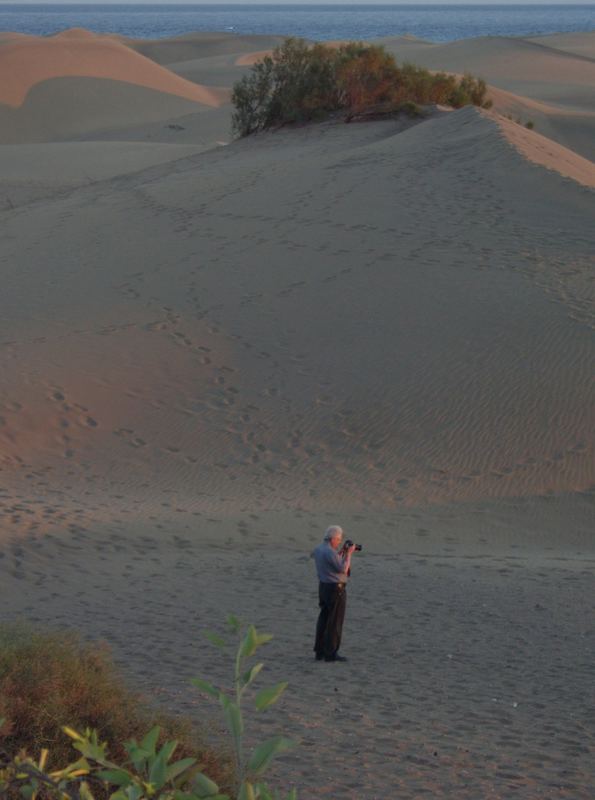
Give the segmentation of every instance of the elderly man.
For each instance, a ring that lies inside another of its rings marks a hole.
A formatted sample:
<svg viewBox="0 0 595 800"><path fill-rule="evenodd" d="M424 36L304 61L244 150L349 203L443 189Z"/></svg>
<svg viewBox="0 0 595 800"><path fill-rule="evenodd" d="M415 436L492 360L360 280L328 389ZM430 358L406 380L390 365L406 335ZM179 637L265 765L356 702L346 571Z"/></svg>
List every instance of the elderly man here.
<svg viewBox="0 0 595 800"><path fill-rule="evenodd" d="M323 660L327 662L346 661L346 658L338 654L346 606L346 585L350 572L351 556L355 548L353 544L347 548L343 548L338 552L343 536L342 528L335 524L326 530L322 543L312 552L319 580L319 600L320 612L317 624L315 644L314 648L317 660Z"/></svg>

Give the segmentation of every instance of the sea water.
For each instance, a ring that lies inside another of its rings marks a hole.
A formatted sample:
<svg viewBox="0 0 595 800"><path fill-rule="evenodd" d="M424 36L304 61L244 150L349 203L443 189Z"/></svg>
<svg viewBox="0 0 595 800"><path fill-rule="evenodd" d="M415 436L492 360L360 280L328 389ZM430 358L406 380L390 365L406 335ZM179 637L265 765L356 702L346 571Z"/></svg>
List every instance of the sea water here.
<svg viewBox="0 0 595 800"><path fill-rule="evenodd" d="M195 31L224 31L236 34L283 34L321 41L335 39L365 40L383 36L409 35L435 42L441 42L481 36L525 36L567 31L589 31L595 29L595 5L277 5L184 5L146 4L108 5L73 4L65 5L43 4L15 5L1 3L0 8L0 30L41 35L48 35L67 28L80 27L99 33L114 33L137 38L159 38L176 36Z"/></svg>

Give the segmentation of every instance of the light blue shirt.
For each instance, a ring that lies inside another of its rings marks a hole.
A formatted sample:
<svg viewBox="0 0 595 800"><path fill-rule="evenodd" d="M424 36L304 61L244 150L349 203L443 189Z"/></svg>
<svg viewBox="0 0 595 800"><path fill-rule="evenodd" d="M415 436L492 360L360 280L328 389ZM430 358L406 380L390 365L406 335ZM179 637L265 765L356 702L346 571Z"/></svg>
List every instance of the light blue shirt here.
<svg viewBox="0 0 595 800"><path fill-rule="evenodd" d="M319 581L323 583L347 583L348 577L345 568L344 560L341 557L332 547L329 542L323 542L316 547L312 553L312 557L314 558Z"/></svg>

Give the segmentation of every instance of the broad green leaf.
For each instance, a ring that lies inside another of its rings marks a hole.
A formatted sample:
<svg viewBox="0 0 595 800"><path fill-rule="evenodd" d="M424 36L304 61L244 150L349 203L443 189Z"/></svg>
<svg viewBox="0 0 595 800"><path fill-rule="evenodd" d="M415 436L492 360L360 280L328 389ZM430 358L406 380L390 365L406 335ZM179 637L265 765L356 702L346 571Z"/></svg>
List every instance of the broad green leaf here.
<svg viewBox="0 0 595 800"><path fill-rule="evenodd" d="M258 663L244 673L241 677L241 687L244 688L248 686L257 676L262 669L264 665L263 663Z"/></svg>
<svg viewBox="0 0 595 800"><path fill-rule="evenodd" d="M261 775L268 767L273 758L278 754L287 750L295 745L292 741L283 737L275 737L262 743L255 748L248 762L248 769L251 774L257 775Z"/></svg>
<svg viewBox="0 0 595 800"><path fill-rule="evenodd" d="M222 694L220 699L226 721L229 729L236 743L239 744L243 731L243 722L241 712L237 704L231 701L226 695Z"/></svg>
<svg viewBox="0 0 595 800"><path fill-rule="evenodd" d="M141 787L136 785L132 785L124 789L119 789L110 796L110 800L140 800L144 793Z"/></svg>
<svg viewBox="0 0 595 800"><path fill-rule="evenodd" d="M158 755L154 759L149 772L149 782L154 785L156 789L160 789L165 785L167 773L166 764L166 756L163 748Z"/></svg>
<svg viewBox="0 0 595 800"><path fill-rule="evenodd" d="M96 771L95 775L111 784L118 786L125 786L132 781L132 777L125 769L114 769L110 770L109 769Z"/></svg>
<svg viewBox="0 0 595 800"><path fill-rule="evenodd" d="M189 682L196 687L201 691L212 696L212 697L219 698L220 692L214 685L207 681L198 678L194 678Z"/></svg>
<svg viewBox="0 0 595 800"><path fill-rule="evenodd" d="M151 754L155 754L156 750L156 747L160 732L160 726L154 726L145 736L142 740L140 746L141 748Z"/></svg>
<svg viewBox="0 0 595 800"><path fill-rule="evenodd" d="M196 758L186 758L178 761L168 767L166 778L168 782L172 781L196 763Z"/></svg>
<svg viewBox="0 0 595 800"><path fill-rule="evenodd" d="M26 800L33 800L36 791L35 786L27 785L20 787L19 792L22 797Z"/></svg>
<svg viewBox="0 0 595 800"><path fill-rule="evenodd" d="M169 761L177 747L177 741L167 741L163 746L160 752L164 756L165 763L169 762Z"/></svg>
<svg viewBox="0 0 595 800"><path fill-rule="evenodd" d="M247 630L243 640L240 646L239 654L241 658L248 658L254 653L258 645L257 640L257 633L254 626L250 625Z"/></svg>
<svg viewBox="0 0 595 800"><path fill-rule="evenodd" d="M193 785L194 783L194 790L197 794L199 798L211 798L219 793L219 788L217 784L205 775L202 773L197 773L194 778Z"/></svg>
<svg viewBox="0 0 595 800"><path fill-rule="evenodd" d="M287 682L282 682L271 687L263 689L256 694L255 701L255 706L258 711L262 711L263 710L277 701L288 685Z"/></svg>
<svg viewBox="0 0 595 800"><path fill-rule="evenodd" d="M227 646L227 642L223 638L217 634L211 631L204 631L204 634L209 641L219 648L224 648Z"/></svg>
<svg viewBox="0 0 595 800"><path fill-rule="evenodd" d="M243 781L240 787L240 790L238 796L238 800L256 800L254 789L252 785L249 781Z"/></svg>
<svg viewBox="0 0 595 800"><path fill-rule="evenodd" d="M146 761L150 756L149 752L141 748L133 740L125 743L124 746L134 766L137 771L142 771L144 765Z"/></svg>

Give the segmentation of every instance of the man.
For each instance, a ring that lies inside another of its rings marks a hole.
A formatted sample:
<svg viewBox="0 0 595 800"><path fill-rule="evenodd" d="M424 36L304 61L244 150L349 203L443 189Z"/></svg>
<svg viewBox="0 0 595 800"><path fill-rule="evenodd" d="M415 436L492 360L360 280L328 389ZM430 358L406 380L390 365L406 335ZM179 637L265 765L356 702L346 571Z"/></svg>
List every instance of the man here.
<svg viewBox="0 0 595 800"><path fill-rule="evenodd" d="M322 543L312 552L319 580L319 600L320 612L317 623L315 645L316 660L323 660L327 662L346 661L346 657L338 655L346 606L346 584L350 573L351 557L355 548L354 544L337 552L343 537L342 527L333 524L326 530Z"/></svg>

